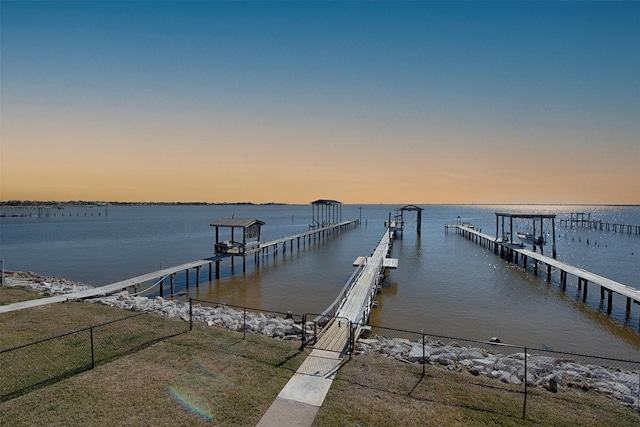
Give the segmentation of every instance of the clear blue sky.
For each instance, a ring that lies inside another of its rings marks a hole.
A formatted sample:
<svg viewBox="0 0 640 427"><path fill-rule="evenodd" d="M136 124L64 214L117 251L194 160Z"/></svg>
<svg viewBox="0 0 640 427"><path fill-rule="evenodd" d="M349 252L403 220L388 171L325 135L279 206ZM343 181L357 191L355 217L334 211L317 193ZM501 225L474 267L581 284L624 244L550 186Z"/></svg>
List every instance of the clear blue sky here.
<svg viewBox="0 0 640 427"><path fill-rule="evenodd" d="M0 2L1 153L0 199L199 200L207 201L236 200L303 202L321 197L341 199L346 202L405 202L640 203L640 2L38 2ZM58 165L59 174L45 172L52 160Z"/></svg>

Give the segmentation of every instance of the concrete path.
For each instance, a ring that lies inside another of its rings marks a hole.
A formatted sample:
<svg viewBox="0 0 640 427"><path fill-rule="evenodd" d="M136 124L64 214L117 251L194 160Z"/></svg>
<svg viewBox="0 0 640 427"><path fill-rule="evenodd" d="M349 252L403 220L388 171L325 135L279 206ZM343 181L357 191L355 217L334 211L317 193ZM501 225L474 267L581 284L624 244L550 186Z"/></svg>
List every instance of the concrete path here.
<svg viewBox="0 0 640 427"><path fill-rule="evenodd" d="M277 397L258 423L257 427L281 427L286 425L300 427L312 425L317 413L323 402L330 388L335 375L343 361L344 353L314 349L305 360Z"/></svg>

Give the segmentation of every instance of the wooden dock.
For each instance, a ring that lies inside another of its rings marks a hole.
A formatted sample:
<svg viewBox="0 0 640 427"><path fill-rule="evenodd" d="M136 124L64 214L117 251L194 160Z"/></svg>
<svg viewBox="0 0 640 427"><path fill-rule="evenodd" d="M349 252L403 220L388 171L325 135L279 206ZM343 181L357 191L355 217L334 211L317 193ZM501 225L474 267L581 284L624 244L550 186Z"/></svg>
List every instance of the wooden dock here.
<svg viewBox="0 0 640 427"><path fill-rule="evenodd" d="M348 282L346 288L335 305L331 321L325 328L313 348L342 353L347 349L349 343L359 336L367 322L376 297L385 268L397 268L397 260L387 259L392 243L392 232L388 229L382 237L372 255L368 257L359 257L354 263L357 267L356 272Z"/></svg>
<svg viewBox="0 0 640 427"><path fill-rule="evenodd" d="M164 282L168 279L170 288L170 295L174 295L174 278L177 273L185 272L186 277L185 284L187 291L190 285L190 277L189 270L195 269L195 285L199 287L201 267L208 265L209 282L212 280L214 263L216 279L220 277L220 264L223 260L231 259L233 269L234 256L230 254L220 254L209 258L198 260L148 273L111 284L77 292L0 306L0 313L29 308L72 300L78 300L103 296L118 292L132 287L134 293L138 292L138 286L146 282L157 281L153 286L158 286L160 296L164 295ZM354 220L331 225L264 243L247 253L253 253L256 258L256 263L260 264L258 254L262 253L263 257L268 255L270 251L276 256L280 248L285 254L288 243L293 251L293 242L297 240L298 250L302 240L303 245L331 236L337 233L351 228L357 225L360 221ZM246 257L242 255L243 261L243 268Z"/></svg>
<svg viewBox="0 0 640 427"><path fill-rule="evenodd" d="M525 270L530 259L533 264L533 269L537 276L540 264L546 265L546 273L547 281L551 283L552 267L561 273L559 280L563 290L566 290L567 278L569 274L577 278L577 289L582 292L582 298L584 302L587 297L588 284L591 283L600 286L601 301L607 297L607 313L611 315L613 293L626 297L626 316L630 317L631 303L640 304L640 290L634 288L593 273L524 248L523 246L500 241L495 236L491 236L474 229L470 224L464 225L446 225L444 229L455 228L457 233L493 251L517 265L521 262Z"/></svg>
<svg viewBox="0 0 640 427"><path fill-rule="evenodd" d="M244 253L236 254L228 254L227 257L231 259L231 268L234 269L235 265L235 258L239 256L242 260L243 273L246 269L246 261L248 256L253 255L255 264L259 265L260 259L272 255L277 256L281 251L284 257L289 247L289 252L293 252L295 241L297 250L307 245L335 235L339 233L353 228L359 225L359 220L351 220L333 224L331 224L293 235L261 243L253 247L245 249ZM220 263L225 257L216 260L215 268L216 278L220 278Z"/></svg>
<svg viewBox="0 0 640 427"><path fill-rule="evenodd" d="M560 225L563 225L567 227L574 227L581 226L579 227L603 231L612 231L615 233L624 233L640 235L640 225L624 224L621 223L607 222L601 220L591 219L591 214L579 212L580 213L571 213L570 218L560 219Z"/></svg>
<svg viewBox="0 0 640 427"><path fill-rule="evenodd" d="M0 306L0 313L35 307L49 304L104 296L124 290L128 288L135 288L140 284L159 279L161 284L165 278L171 278L171 282L173 287L173 277L176 273L184 271L187 273L187 288L188 286L188 270L194 268L199 272L200 268L205 265L209 264L209 274L211 277L211 263L215 261L215 258L199 260L167 268L103 286L61 295L9 304ZM198 279L199 274L195 275Z"/></svg>

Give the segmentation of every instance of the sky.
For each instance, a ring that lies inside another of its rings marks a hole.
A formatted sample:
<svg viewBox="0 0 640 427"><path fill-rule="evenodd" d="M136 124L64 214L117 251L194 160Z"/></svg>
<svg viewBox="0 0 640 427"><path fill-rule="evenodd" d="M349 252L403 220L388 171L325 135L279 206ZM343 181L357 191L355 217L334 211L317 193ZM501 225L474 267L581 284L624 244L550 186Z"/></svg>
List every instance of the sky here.
<svg viewBox="0 0 640 427"><path fill-rule="evenodd" d="M61 200L203 202L308 203L321 197L349 203L537 203L640 204L640 2L186 2L122 2L0 1L0 200Z"/></svg>

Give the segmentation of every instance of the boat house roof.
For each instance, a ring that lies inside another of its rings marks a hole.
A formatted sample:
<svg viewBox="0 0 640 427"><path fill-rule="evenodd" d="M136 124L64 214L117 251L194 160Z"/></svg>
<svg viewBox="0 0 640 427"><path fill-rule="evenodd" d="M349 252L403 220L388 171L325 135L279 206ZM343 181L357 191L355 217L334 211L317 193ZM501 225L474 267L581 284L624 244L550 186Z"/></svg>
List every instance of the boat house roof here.
<svg viewBox="0 0 640 427"><path fill-rule="evenodd" d="M241 227L245 228L249 227L253 225L265 225L265 222L255 219L242 219L226 218L222 218L224 219L219 219L210 224L211 226L218 227Z"/></svg>
<svg viewBox="0 0 640 427"><path fill-rule="evenodd" d="M424 210L424 209L415 205L407 205L401 208L400 209L404 211L420 211Z"/></svg>
<svg viewBox="0 0 640 427"><path fill-rule="evenodd" d="M310 203L313 205L329 205L342 204L342 202L334 200L326 199L319 199Z"/></svg>

